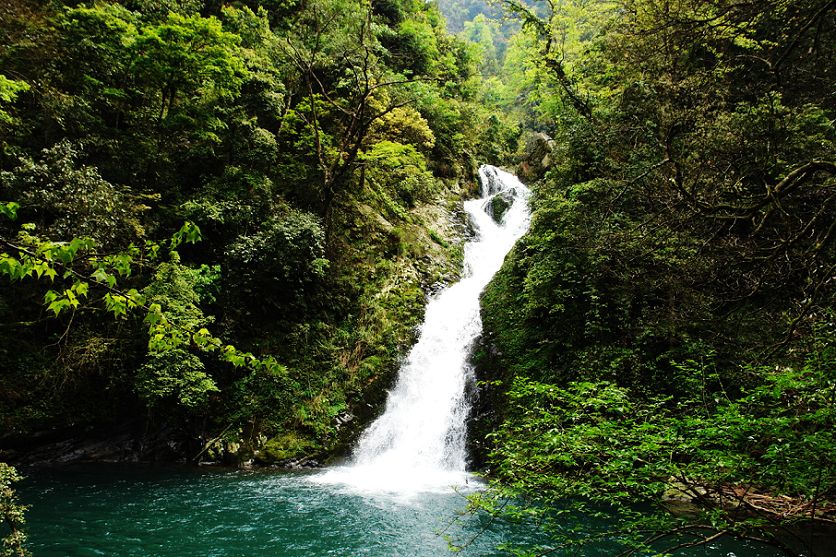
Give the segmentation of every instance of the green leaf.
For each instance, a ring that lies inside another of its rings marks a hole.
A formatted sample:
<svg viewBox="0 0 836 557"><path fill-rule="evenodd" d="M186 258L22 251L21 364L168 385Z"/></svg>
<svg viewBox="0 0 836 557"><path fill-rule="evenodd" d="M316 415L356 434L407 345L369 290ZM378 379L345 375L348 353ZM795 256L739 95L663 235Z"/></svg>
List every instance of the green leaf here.
<svg viewBox="0 0 836 557"><path fill-rule="evenodd" d="M0 202L0 215L5 216L11 220L16 220L17 216L17 212L20 206L17 202Z"/></svg>
<svg viewBox="0 0 836 557"><path fill-rule="evenodd" d="M180 245L184 243L189 243L193 244L198 242L202 239L199 227L194 223L187 221L182 225L181 229L173 234L170 240L170 249L175 249Z"/></svg>
<svg viewBox="0 0 836 557"><path fill-rule="evenodd" d="M85 282L77 282L73 285L73 289L79 297L87 297L89 289L89 284Z"/></svg>
<svg viewBox="0 0 836 557"><path fill-rule="evenodd" d="M56 317L66 308L70 307L70 302L66 299L56 299L47 306L47 311L53 311Z"/></svg>
<svg viewBox="0 0 836 557"><path fill-rule="evenodd" d="M124 296L108 293L104 295L104 299L107 310L117 317L126 315L128 307L126 298Z"/></svg>

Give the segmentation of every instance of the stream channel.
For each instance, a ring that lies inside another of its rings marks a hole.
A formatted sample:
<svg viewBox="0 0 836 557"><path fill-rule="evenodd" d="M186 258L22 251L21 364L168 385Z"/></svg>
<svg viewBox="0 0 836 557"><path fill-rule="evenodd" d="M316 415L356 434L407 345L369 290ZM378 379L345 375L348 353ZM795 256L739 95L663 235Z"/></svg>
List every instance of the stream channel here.
<svg viewBox="0 0 836 557"><path fill-rule="evenodd" d="M480 480L467 471L466 450L467 387L474 377L467 362L469 349L480 333L479 296L517 240L526 232L529 223L528 190L515 176L491 166L481 167L482 197L464 203L476 234L465 246L463 278L434 297L428 304L419 338L404 363L381 416L366 430L346 464L316 472L235 471L207 469L97 465L26 471L28 477L20 486L21 499L32 507L26 516L34 557L83 556L120 556L435 557L449 555L448 542L465 546L462 555L480 556L501 555L499 544L549 544L532 525L491 521L486 516L462 514L468 493L481 488ZM683 556L772 557L778 553L734 540L678 553ZM603 546L558 555L610 556L618 552L614 547Z"/></svg>

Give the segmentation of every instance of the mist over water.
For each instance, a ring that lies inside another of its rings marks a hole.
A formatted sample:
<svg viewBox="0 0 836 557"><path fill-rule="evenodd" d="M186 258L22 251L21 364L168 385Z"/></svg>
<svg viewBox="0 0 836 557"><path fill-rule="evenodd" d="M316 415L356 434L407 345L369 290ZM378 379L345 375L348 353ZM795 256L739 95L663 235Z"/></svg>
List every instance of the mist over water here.
<svg viewBox="0 0 836 557"><path fill-rule="evenodd" d="M312 480L322 483L342 484L355 490L407 494L431 491L449 491L451 486L462 487L473 483L466 469L467 459L465 448L468 406L465 394L467 385L473 378L467 359L472 344L481 331L479 296L501 265L507 253L528 228L530 214L527 202L530 192L515 176L493 166L485 165L479 171L482 184L481 198L465 202L464 207L470 218L476 236L465 244L463 278L443 291L429 302L418 340L399 372L396 385L389 394L384 413L363 433L349 465L332 469Z"/></svg>

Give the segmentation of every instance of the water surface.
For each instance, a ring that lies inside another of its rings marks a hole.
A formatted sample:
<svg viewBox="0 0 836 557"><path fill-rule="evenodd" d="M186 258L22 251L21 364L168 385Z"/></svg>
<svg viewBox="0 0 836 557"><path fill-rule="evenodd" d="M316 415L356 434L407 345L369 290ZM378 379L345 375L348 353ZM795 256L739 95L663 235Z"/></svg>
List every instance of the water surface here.
<svg viewBox="0 0 836 557"><path fill-rule="evenodd" d="M485 557L506 555L495 548L502 543L533 543L547 541L529 525L492 522L483 516L459 516L465 504L463 494L452 491L416 493L411 495L359 493L351 488L313 482L321 472L305 473L100 465L28 471L20 487L21 498L31 506L26 519L34 557L106 556L215 557L227 556L246 557L443 557L449 554L445 535L460 543L476 538L460 555ZM721 543L676 554L680 557L778 557L775 550L726 539ZM552 556L612 557L618 550L606 546L582 551L556 552Z"/></svg>
<svg viewBox="0 0 836 557"><path fill-rule="evenodd" d="M34 557L114 555L129 556L279 556L283 557L340 556L439 556L448 552L444 534L461 537L480 531L484 521L472 516L450 527L464 503L463 496L453 492L415 494L409 498L393 494L363 495L310 481L312 473L231 471L105 466L91 466L31 472L20 488L22 499L33 508L26 514ZM493 548L512 533L499 525L481 537L468 554L494 555Z"/></svg>

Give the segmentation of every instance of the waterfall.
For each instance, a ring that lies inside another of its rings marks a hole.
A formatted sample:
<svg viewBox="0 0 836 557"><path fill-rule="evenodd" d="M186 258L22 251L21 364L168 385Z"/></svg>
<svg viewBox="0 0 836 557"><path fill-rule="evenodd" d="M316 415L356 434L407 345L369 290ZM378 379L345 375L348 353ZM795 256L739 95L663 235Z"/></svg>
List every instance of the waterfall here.
<svg viewBox="0 0 836 557"><path fill-rule="evenodd" d="M515 243L528 228L529 212L527 200L530 192L515 176L492 166L486 165L479 168L482 196L465 202L464 207L471 220L476 235L464 245L464 277L429 301L419 337L401 368L395 386L389 394L383 414L367 428L361 437L349 465L329 470L314 480L319 482L345 484L360 490L405 493L437 490L467 483L465 439L468 408L465 392L468 382L473 380L468 360L469 350L481 331L479 297Z"/></svg>

